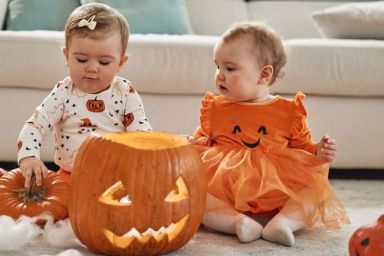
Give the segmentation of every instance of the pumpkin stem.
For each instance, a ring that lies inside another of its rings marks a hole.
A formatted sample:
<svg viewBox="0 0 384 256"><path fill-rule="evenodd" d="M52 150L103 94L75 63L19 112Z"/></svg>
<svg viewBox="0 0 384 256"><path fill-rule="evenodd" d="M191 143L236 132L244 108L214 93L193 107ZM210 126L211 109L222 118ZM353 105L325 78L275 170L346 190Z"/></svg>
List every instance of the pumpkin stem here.
<svg viewBox="0 0 384 256"><path fill-rule="evenodd" d="M26 188L15 189L14 191L23 202L23 203L40 202L44 200L45 193L47 189L45 188L47 187L38 187L36 184L36 179L35 175L32 175L31 181L28 187Z"/></svg>

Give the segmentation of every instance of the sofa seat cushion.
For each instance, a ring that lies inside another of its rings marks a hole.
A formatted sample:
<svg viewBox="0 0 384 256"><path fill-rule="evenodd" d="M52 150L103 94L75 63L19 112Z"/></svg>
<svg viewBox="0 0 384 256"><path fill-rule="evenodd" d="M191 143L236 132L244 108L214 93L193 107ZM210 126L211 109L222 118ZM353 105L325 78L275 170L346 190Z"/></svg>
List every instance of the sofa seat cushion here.
<svg viewBox="0 0 384 256"><path fill-rule="evenodd" d="M308 94L327 95L355 96L362 97L368 96L377 97L384 96L384 88L383 84L384 78L384 40L318 39L317 39L296 39L286 40L285 43L289 50L288 62L286 68L286 74L276 85L272 87L274 91L281 93L293 93L300 90Z"/></svg>

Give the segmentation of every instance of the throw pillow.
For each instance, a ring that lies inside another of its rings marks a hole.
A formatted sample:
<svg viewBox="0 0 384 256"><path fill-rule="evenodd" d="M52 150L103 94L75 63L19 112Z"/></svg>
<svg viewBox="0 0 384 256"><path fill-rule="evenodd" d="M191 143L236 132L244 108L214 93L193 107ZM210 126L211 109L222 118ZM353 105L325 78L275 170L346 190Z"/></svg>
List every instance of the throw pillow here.
<svg viewBox="0 0 384 256"><path fill-rule="evenodd" d="M10 0L9 2L6 23L6 30L56 30L60 31L64 30L67 18L72 11L80 5L80 0Z"/></svg>
<svg viewBox="0 0 384 256"><path fill-rule="evenodd" d="M6 0L0 0L0 30L4 29L3 28L5 18L7 7L8 1Z"/></svg>
<svg viewBox="0 0 384 256"><path fill-rule="evenodd" d="M355 3L345 4L314 12L312 15L314 22L320 33L323 37L330 38L362 39L384 39L384 1L375 1L377 2L359 3Z"/></svg>
<svg viewBox="0 0 384 256"><path fill-rule="evenodd" d="M185 0L81 0L82 5L83 4L94 2L103 3L108 5L116 9L123 14L128 21L131 33L142 34L147 34L151 33L156 34L191 34L192 30L185 2Z"/></svg>

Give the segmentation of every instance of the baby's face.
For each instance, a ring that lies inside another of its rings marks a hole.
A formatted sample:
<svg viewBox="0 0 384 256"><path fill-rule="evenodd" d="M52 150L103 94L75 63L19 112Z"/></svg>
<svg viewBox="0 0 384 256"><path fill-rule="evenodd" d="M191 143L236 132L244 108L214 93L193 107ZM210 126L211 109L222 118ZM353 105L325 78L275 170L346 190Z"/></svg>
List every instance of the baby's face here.
<svg viewBox="0 0 384 256"><path fill-rule="evenodd" d="M127 60L127 56L122 53L122 47L119 33L114 33L113 35L98 39L92 39L87 37L81 38L83 37L74 36L71 40L68 47L63 49L63 51L66 57L70 76L75 86L85 93L98 93L108 88L114 77L121 67Z"/></svg>
<svg viewBox="0 0 384 256"><path fill-rule="evenodd" d="M238 39L234 39L228 42L219 41L214 50L214 56L217 67L216 74L215 73L216 86L220 93L230 100L237 102L246 102L251 101L259 97L260 86L259 85L261 68L257 62L253 47L252 46L252 42L248 37L243 37Z"/></svg>

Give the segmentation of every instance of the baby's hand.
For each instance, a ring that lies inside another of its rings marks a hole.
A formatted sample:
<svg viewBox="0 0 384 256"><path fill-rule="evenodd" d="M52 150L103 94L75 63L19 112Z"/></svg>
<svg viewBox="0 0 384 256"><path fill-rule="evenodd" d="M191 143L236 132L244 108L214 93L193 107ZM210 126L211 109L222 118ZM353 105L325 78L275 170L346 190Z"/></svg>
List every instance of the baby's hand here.
<svg viewBox="0 0 384 256"><path fill-rule="evenodd" d="M331 139L328 135L324 135L318 144L317 149L316 156L325 161L330 163L334 161L336 157L337 149L337 144L335 140Z"/></svg>
<svg viewBox="0 0 384 256"><path fill-rule="evenodd" d="M187 135L187 138L190 143L194 143L196 140L196 138L195 137L191 135Z"/></svg>
<svg viewBox="0 0 384 256"><path fill-rule="evenodd" d="M33 172L34 173L36 178L36 185L39 186L42 184L42 179L46 177L47 177L48 170L47 168L41 160L35 157L26 157L20 160L20 169L22 173L25 178L25 187L29 187L31 180Z"/></svg>

